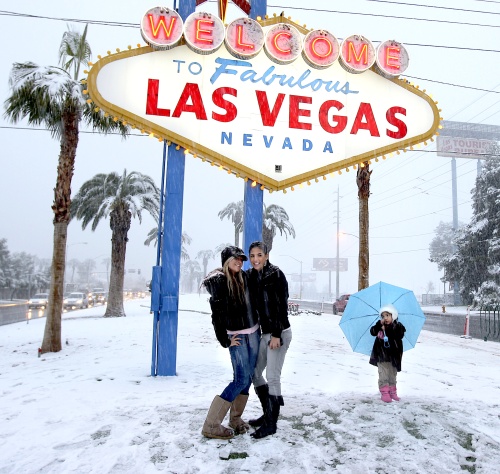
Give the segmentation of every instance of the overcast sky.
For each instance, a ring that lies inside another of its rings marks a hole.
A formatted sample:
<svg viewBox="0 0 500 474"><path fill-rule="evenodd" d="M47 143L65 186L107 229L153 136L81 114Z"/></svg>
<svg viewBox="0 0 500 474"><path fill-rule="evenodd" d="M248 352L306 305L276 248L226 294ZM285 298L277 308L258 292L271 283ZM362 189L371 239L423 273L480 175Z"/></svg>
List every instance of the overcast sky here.
<svg viewBox="0 0 500 474"><path fill-rule="evenodd" d="M407 2L356 0L341 2L321 0L275 2L268 5L268 13L281 13L308 27L329 29L339 39L355 34L362 34L376 44L391 38L403 42L409 52L410 64L405 75L438 100L444 120L500 125L500 77L499 54L500 2L466 0L451 2L422 0ZM451 159L436 156L435 144L373 165L370 205L370 284L382 280L423 293L430 280L442 292L437 266L429 262L429 244L440 221L452 222ZM83 31L84 25L73 20L89 21L88 39L95 59L98 54L143 42L138 25L144 13L157 3L89 0L83 3L54 0L50 2L29 1L15 2L0 0L0 39L3 46L0 67L0 95L3 102L9 94L8 79L13 62L32 61L40 65L57 65L59 44L68 24ZM6 238L11 252L24 252L51 259L53 231L51 206L60 144L45 130L36 131L22 123L13 126L2 115L0 122L0 154L1 176L0 238ZM305 274L311 272L313 258L336 256L336 223L337 189L340 195L340 230L358 236L358 203L354 172L344 174L289 193L264 194L265 204L279 204L287 210L296 232L296 239L276 237L271 259L288 274L300 272L300 260ZM194 240L187 248L192 259L200 250L213 249L222 242L233 242L234 230L229 220L221 221L216 214L229 203L243 199L244 181L189 156L186 162L183 221L183 229ZM145 136L134 135L125 140L81 132L72 189L75 194L81 185L97 173L136 171L151 175L160 186L162 159L162 144ZM96 258L98 270L102 260L110 254L110 221L103 221L96 231L82 230L80 222L71 222L68 233L68 259ZM129 235L126 267L138 269L148 276L156 260L156 249L142 245L154 223L147 215L141 225L134 219ZM476 160L457 159L459 220L467 223L471 216L471 192L476 175ZM348 258L349 270L340 274L340 292L357 291L357 237L343 234L340 240L340 258ZM317 272L318 291L328 290L328 272ZM227 21L244 15L236 6L230 5ZM216 2L208 2L200 7L208 11L216 11ZM107 22L136 25L132 27L96 24L91 22ZM332 291L335 292L335 277L332 273ZM173 0L161 4L173 7Z"/></svg>

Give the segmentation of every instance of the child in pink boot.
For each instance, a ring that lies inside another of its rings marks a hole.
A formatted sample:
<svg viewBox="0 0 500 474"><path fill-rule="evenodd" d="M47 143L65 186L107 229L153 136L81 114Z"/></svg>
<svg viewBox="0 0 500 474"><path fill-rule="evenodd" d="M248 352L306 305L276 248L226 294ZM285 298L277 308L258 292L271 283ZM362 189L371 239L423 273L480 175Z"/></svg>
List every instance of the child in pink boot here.
<svg viewBox="0 0 500 474"><path fill-rule="evenodd" d="M382 401L386 402L399 401L396 385L397 373L401 371L401 364L403 352L403 337L406 330L403 324L397 321L398 315L397 309L393 305L389 304L381 307L379 311L380 319L370 329L371 335L376 336L370 358L370 364L378 367L378 383Z"/></svg>

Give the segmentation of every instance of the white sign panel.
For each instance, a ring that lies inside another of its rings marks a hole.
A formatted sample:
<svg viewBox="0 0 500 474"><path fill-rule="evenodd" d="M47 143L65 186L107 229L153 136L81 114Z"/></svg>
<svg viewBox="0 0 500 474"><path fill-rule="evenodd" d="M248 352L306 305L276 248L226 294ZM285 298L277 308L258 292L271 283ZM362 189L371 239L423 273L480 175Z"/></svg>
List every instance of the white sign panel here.
<svg viewBox="0 0 500 474"><path fill-rule="evenodd" d="M112 55L100 60L89 72L88 87L92 101L102 109L160 139L167 139L182 146L195 155L273 190L283 189L429 139L435 134L439 124L439 115L435 103L426 95L400 79L388 79L370 69L362 73L351 73L337 61L327 68L314 68L304 55L298 54L293 62L280 64L263 51L253 57L236 57L229 52L224 42L213 54L201 54L186 44L162 50L144 47ZM275 39L278 51L286 51L288 43L280 43ZM244 46L243 29L238 29L240 46ZM315 49L320 59L322 42L317 41ZM275 38L295 41L295 37L283 37L278 31ZM198 37L206 31L199 26Z"/></svg>

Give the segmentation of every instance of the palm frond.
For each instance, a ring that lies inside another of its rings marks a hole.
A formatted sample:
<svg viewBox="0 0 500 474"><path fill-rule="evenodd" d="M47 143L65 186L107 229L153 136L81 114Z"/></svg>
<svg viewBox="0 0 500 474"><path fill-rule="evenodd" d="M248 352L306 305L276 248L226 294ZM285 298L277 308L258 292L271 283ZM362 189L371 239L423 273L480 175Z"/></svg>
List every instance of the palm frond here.
<svg viewBox="0 0 500 474"><path fill-rule="evenodd" d="M81 65L87 66L89 61L91 58L91 49L86 39L88 27L88 23L85 27L83 34L78 32L70 25L64 34L59 49L59 62L66 71L72 70L73 72L72 76L74 80L78 80L79 73Z"/></svg>
<svg viewBox="0 0 500 474"><path fill-rule="evenodd" d="M32 125L39 126L43 124L49 129L54 137L60 138L62 134L61 126L63 111L72 109L79 111L85 102L81 92L81 85L72 79L63 69L55 67L41 67L31 62L25 63L14 63L9 78L12 94L4 101L5 115L11 122L15 123L24 118Z"/></svg>

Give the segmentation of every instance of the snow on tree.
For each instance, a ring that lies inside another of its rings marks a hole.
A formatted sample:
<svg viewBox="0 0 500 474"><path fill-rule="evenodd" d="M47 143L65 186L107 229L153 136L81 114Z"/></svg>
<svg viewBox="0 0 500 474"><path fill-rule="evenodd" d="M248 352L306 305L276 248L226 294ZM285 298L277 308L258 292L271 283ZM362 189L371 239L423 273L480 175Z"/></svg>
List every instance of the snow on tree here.
<svg viewBox="0 0 500 474"><path fill-rule="evenodd" d="M456 241L457 251L445 267L447 275L458 279L460 283L460 291L462 299L465 303L472 304L477 307L494 304L500 304L500 146L496 145L490 149L490 155L485 159L482 173L477 177L475 187L472 192L473 208L473 216L470 223L459 233Z"/></svg>

